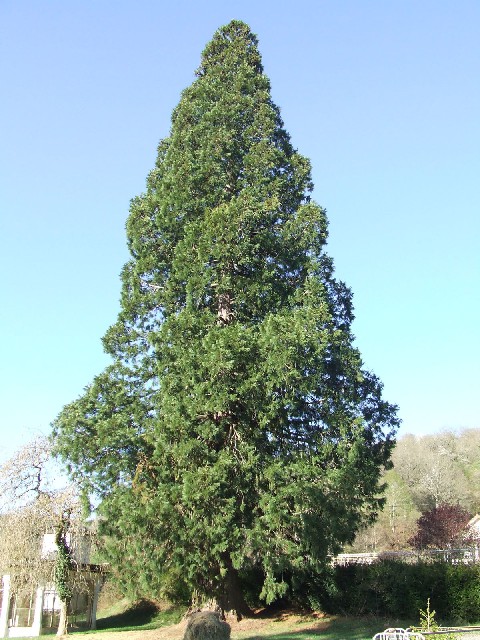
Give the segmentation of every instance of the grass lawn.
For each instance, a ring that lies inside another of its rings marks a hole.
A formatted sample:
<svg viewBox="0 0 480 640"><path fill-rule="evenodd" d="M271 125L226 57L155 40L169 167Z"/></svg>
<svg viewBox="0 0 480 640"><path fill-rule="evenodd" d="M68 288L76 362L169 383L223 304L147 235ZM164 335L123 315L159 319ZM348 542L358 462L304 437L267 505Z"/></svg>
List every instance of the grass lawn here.
<svg viewBox="0 0 480 640"><path fill-rule="evenodd" d="M393 626L391 622L374 618L328 617L321 619L316 618L309 621L310 615L296 620L274 621L252 633L232 630L232 640L352 640L371 640L375 634L389 626Z"/></svg>
<svg viewBox="0 0 480 640"><path fill-rule="evenodd" d="M231 640L369 640L376 634L389 626L403 626L399 621L376 618L330 617L286 611L277 611L273 613L262 612L252 619L243 619L239 624L234 620L227 620L232 627ZM122 604L118 603L115 608L100 612L96 631L87 632L88 635L93 634L105 635L106 640L114 640L106 637L113 632L125 632L125 640L142 640L142 631L144 638L148 634L152 640L163 640L163 638L180 638L184 635L179 629L178 624L182 619L184 610L178 608L168 607L160 611L148 603L142 603L133 608L128 608L121 611Z"/></svg>

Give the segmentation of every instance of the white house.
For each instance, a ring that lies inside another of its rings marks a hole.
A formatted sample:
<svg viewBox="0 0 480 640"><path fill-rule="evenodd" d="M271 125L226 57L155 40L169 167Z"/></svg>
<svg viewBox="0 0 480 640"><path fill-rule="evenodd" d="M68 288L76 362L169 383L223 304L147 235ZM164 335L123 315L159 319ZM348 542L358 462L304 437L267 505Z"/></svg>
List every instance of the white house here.
<svg viewBox="0 0 480 640"><path fill-rule="evenodd" d="M469 522L467 526L468 528L469 535L472 539L478 543L480 540L480 515L476 514Z"/></svg>
<svg viewBox="0 0 480 640"><path fill-rule="evenodd" d="M17 593L11 591L11 575L3 575L0 586L0 638L32 637L41 635L42 631L55 631L58 626L60 611L60 599L52 584L39 584L36 589ZM67 541L72 551L76 575L82 579L73 581L73 594L68 613L69 623L74 625L92 629L96 628L96 611L99 593L104 580L105 571L103 566L89 563L90 548L86 537ZM56 552L54 534L45 534L42 543L41 556L47 563Z"/></svg>

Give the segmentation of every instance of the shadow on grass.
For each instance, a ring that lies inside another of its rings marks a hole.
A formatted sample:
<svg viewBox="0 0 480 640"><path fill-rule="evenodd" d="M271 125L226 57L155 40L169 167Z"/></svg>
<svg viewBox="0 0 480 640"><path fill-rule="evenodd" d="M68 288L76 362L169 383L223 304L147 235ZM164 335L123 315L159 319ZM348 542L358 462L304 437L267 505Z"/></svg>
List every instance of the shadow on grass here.
<svg viewBox="0 0 480 640"><path fill-rule="evenodd" d="M97 631L113 630L120 631L144 630L153 629L177 623L181 618L183 611L175 607L171 607L160 611L157 604L146 600L141 600L133 605L123 612L97 619Z"/></svg>

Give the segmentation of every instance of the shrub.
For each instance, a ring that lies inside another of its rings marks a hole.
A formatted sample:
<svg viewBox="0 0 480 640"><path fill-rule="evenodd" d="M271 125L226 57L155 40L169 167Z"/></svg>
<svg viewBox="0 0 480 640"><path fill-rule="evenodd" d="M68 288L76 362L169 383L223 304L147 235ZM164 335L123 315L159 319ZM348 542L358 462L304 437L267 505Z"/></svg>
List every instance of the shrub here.
<svg viewBox="0 0 480 640"><path fill-rule="evenodd" d="M480 566L452 565L440 562L422 562L414 564L408 564L397 561L385 560L371 565L351 565L343 567L336 567L329 585L310 584L310 591L307 595L307 600L327 612L354 615L374 615L399 617L414 620L429 598L443 621L472 622L480 619Z"/></svg>

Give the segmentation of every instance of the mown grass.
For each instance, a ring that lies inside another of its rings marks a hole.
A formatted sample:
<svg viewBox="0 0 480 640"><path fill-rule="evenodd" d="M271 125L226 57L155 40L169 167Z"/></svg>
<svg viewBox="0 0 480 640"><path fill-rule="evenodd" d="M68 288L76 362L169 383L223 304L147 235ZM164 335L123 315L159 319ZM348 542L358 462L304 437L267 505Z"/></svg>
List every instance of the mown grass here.
<svg viewBox="0 0 480 640"><path fill-rule="evenodd" d="M320 616L316 615L277 609L260 613L245 626L232 624L231 640L371 640L375 634L389 627L407 627L416 623L412 621L404 621L374 617ZM185 609L165 604L160 605L146 601L142 601L132 604L125 599L116 599L113 603L99 611L96 630L88 631L80 629L71 629L73 635L101 634L105 632L127 632L159 629L177 624L185 614ZM446 636L439 636L440 640Z"/></svg>
<svg viewBox="0 0 480 640"><path fill-rule="evenodd" d="M370 640L377 633L392 625L392 623L379 618L365 618L336 617L332 618L326 618L320 622L315 620L305 629L305 620L298 620L293 623L275 622L256 632L232 633L232 640Z"/></svg>

